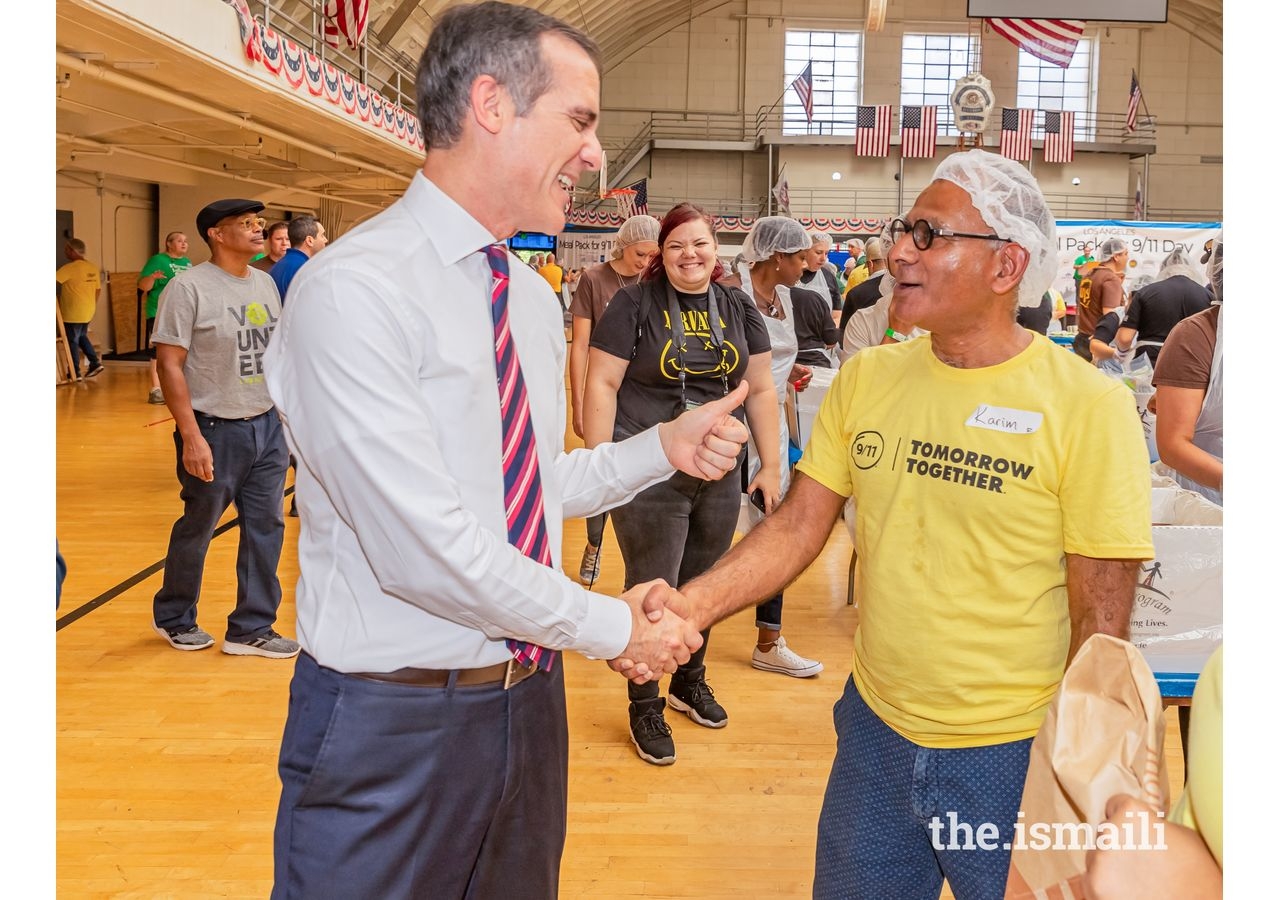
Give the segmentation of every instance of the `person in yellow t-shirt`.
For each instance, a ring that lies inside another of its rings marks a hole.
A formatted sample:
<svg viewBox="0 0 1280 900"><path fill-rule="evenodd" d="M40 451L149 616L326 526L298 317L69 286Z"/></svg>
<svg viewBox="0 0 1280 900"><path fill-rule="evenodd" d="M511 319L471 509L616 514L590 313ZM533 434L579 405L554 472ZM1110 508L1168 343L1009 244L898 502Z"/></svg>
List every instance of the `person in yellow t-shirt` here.
<svg viewBox="0 0 1280 900"><path fill-rule="evenodd" d="M95 377L105 370L88 335L88 327L96 311L101 282L98 266L86 260L86 244L78 238L71 238L65 244L64 253L70 261L57 269L56 280L60 288L59 301L76 378L80 376L80 355L83 350L88 362L87 377Z"/></svg>
<svg viewBox="0 0 1280 900"><path fill-rule="evenodd" d="M868 263L868 258L865 254L865 243L858 240L853 240L849 242L850 254L845 267L845 281L841 296L847 296L850 290L867 280L871 273Z"/></svg>
<svg viewBox="0 0 1280 900"><path fill-rule="evenodd" d="M565 270L557 264L554 253L547 253L543 264L537 269L538 273L547 281L558 296L561 292Z"/></svg>
<svg viewBox="0 0 1280 900"><path fill-rule="evenodd" d="M947 156L905 217L890 223L888 263L893 282L885 346L869 347L843 365L822 405L795 479L784 501L712 569L680 588L655 589L647 603L663 603L701 629L771 594L795 578L820 552L848 497L854 498L859 613L850 678L833 712L838 741L818 827L814 897L938 896L945 878L957 900L1003 896L1030 747L1069 660L1087 637L1098 632L1126 637L1140 560L1153 557L1146 447L1128 389L1015 323L1014 307L1038 305L1055 272L1057 243L1054 217L1027 169L996 154L975 150ZM929 334L904 341L915 326ZM626 659L610 664L627 675Z"/></svg>

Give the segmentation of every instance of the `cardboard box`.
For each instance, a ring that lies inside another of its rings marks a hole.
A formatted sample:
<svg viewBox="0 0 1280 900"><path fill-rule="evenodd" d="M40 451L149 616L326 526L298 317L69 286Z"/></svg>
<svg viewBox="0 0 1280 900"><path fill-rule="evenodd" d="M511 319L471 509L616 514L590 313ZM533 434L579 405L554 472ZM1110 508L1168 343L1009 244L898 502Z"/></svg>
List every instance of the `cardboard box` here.
<svg viewBox="0 0 1280 900"><path fill-rule="evenodd" d="M1222 639L1222 508L1164 478L1156 478L1152 490L1152 516L1155 559L1142 563L1131 621L1131 638L1155 673L1199 673Z"/></svg>

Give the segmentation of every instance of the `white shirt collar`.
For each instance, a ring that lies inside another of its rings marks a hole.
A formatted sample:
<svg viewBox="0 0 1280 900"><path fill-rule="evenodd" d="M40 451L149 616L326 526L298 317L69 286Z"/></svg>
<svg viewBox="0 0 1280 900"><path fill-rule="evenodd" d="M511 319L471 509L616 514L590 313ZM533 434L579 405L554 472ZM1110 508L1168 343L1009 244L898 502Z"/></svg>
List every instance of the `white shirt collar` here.
<svg viewBox="0 0 1280 900"><path fill-rule="evenodd" d="M496 238L467 211L418 170L401 199L409 212L419 223L438 254L442 263L449 267L497 242Z"/></svg>

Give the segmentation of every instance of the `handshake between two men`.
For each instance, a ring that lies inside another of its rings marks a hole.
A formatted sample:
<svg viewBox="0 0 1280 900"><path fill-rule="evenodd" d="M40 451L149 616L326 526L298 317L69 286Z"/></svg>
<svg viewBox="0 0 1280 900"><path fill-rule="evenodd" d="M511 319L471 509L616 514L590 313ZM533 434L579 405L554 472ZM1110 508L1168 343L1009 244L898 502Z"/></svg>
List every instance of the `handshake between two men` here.
<svg viewBox="0 0 1280 900"><path fill-rule="evenodd" d="M631 606L633 619L631 639L621 656L609 662L611 668L638 684L672 673L703 645L699 626L693 624L687 601L661 578L634 586L620 597ZM743 403L749 391L745 379L736 389L720 399L689 410L672 421L659 426L659 434L668 459L677 470L713 482L736 470L742 449L749 435L747 427L732 416L732 411Z"/></svg>
<svg viewBox="0 0 1280 900"><path fill-rule="evenodd" d="M694 623L691 609L686 598L661 578L637 585L621 596L632 608L633 619L632 638L622 656L608 662L609 667L637 684L659 679L664 673L671 674L702 646L703 640L699 626Z"/></svg>

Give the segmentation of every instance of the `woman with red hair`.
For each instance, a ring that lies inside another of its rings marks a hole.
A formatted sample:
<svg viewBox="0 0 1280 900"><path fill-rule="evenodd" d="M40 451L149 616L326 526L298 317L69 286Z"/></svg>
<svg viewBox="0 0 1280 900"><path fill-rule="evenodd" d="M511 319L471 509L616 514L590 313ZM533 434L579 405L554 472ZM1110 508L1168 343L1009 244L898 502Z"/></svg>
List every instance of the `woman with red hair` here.
<svg viewBox="0 0 1280 900"><path fill-rule="evenodd" d="M748 493L760 488L768 511L779 501L781 472L776 396L770 371L770 344L767 328L752 299L739 289L715 284L722 275L711 218L698 206L682 202L664 217L658 236L659 255L650 262L638 283L617 293L592 333L584 400L583 437L588 447L634 435L693 407L728 394L744 379L749 383L749 397L737 415L745 421L761 454L761 467L747 485ZM680 473L643 491L612 512L617 540L625 565L625 588L660 577L677 588L706 570L730 547L738 516L743 480L740 471L710 483ZM660 696L658 682L628 683L631 737L642 759L661 766L675 762L674 742L663 714L666 702L707 728L727 725L727 714L704 679L707 631L702 648L673 675L667 701Z"/></svg>

